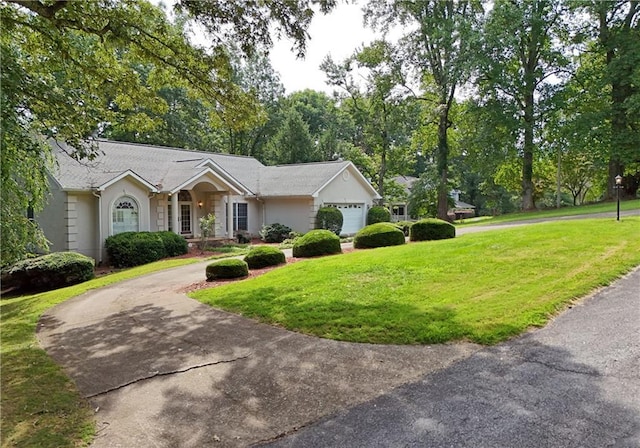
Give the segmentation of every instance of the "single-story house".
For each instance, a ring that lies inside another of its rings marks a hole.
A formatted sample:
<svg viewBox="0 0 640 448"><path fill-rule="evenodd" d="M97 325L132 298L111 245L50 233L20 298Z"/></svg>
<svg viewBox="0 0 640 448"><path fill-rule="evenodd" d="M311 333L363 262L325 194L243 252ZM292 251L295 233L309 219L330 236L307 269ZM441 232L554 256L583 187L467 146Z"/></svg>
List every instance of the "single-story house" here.
<svg viewBox="0 0 640 448"><path fill-rule="evenodd" d="M102 140L97 140L98 156L92 160L77 160L69 156L73 149L60 142L51 142L56 164L49 174L51 194L48 205L35 218L51 243L51 251L75 251L93 257L98 263L105 259L104 242L107 237L124 231L172 231L188 238L200 237L199 219L211 213L217 217L213 237L233 239L239 232L257 237L263 225L278 223L291 227L295 231L303 233L314 228L317 210L323 206L334 206L342 211L344 219L342 234L353 234L365 225L367 211L380 196L351 161L341 161L273 166L266 166L251 157Z"/></svg>
<svg viewBox="0 0 640 448"><path fill-rule="evenodd" d="M474 217L476 213L475 206L471 204L464 202L460 200L460 190L455 189L450 192L450 196L454 199L454 207L448 211L449 216L456 220L470 218Z"/></svg>

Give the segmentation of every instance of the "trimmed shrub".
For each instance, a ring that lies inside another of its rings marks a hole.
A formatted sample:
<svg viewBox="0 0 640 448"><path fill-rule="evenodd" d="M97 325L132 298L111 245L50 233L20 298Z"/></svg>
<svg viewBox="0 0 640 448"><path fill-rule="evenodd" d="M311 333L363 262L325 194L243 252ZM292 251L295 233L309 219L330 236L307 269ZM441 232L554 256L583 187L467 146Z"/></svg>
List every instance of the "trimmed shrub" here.
<svg viewBox="0 0 640 448"><path fill-rule="evenodd" d="M382 222L367 226L360 230L356 235L354 239L354 248L372 248L390 246L405 244L405 234L395 225L390 223Z"/></svg>
<svg viewBox="0 0 640 448"><path fill-rule="evenodd" d="M455 226L448 222L439 219L429 218L414 223L410 230L410 241L423 241L445 239L455 237Z"/></svg>
<svg viewBox="0 0 640 448"><path fill-rule="evenodd" d="M75 252L55 252L46 255L21 261L17 263L9 269L7 279L8 283L19 288L37 290L45 289L50 290L83 282L94 278L94 259Z"/></svg>
<svg viewBox="0 0 640 448"><path fill-rule="evenodd" d="M342 229L343 223L343 214L338 208L334 207L323 207L318 210L316 217L316 229L325 229L339 235Z"/></svg>
<svg viewBox="0 0 640 448"><path fill-rule="evenodd" d="M206 266L206 277L207 281L212 281L218 279L225 279L245 277L248 276L248 266L246 262L238 259L231 258L229 259L225 259L214 262Z"/></svg>
<svg viewBox="0 0 640 448"><path fill-rule="evenodd" d="M293 257L311 257L330 254L341 253L340 239L336 234L328 230L318 229L309 232L296 240L293 247Z"/></svg>
<svg viewBox="0 0 640 448"><path fill-rule="evenodd" d="M272 224L263 226L259 233L263 241L269 243L280 243L287 239L292 231L292 229L287 226L277 223Z"/></svg>
<svg viewBox="0 0 640 448"><path fill-rule="evenodd" d="M409 236L410 230L414 223L413 221L399 221L393 224L398 227L401 231L402 230L405 236Z"/></svg>
<svg viewBox="0 0 640 448"><path fill-rule="evenodd" d="M391 218L391 213L386 207L382 206L373 206L368 210L367 215L367 225L373 224L381 222L390 222Z"/></svg>
<svg viewBox="0 0 640 448"><path fill-rule="evenodd" d="M162 239L165 251L165 257L172 257L182 255L188 253L188 244L185 238L173 232L169 231L160 231L155 233Z"/></svg>
<svg viewBox="0 0 640 448"><path fill-rule="evenodd" d="M165 247L162 239L157 233L145 232L125 232L111 236L106 239L105 244L109 259L111 265L115 267L130 267L144 264L159 260L165 256Z"/></svg>
<svg viewBox="0 0 640 448"><path fill-rule="evenodd" d="M250 269L258 269L270 266L281 264L286 262L285 254L280 250L274 247L268 246L259 246L251 249L244 259Z"/></svg>

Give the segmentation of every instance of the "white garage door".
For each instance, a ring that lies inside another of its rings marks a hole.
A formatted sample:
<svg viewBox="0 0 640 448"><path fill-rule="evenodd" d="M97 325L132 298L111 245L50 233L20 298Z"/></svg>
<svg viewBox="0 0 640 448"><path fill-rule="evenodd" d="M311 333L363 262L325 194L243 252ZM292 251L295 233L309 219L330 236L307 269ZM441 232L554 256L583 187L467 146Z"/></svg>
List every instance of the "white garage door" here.
<svg viewBox="0 0 640 448"><path fill-rule="evenodd" d="M327 204L329 206L338 208L342 213L343 217L343 224L341 234L354 234L363 227L364 217L364 204Z"/></svg>

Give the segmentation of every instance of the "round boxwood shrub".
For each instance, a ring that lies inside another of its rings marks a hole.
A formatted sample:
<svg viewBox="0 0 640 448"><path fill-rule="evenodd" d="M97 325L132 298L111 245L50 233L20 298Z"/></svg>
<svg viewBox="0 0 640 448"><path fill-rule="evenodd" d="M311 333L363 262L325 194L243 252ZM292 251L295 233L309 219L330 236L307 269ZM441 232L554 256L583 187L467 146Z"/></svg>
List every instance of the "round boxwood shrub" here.
<svg viewBox="0 0 640 448"><path fill-rule="evenodd" d="M360 230L356 235L353 243L355 248L372 248L405 244L405 234L395 225L390 223L382 222L367 226Z"/></svg>
<svg viewBox="0 0 640 448"><path fill-rule="evenodd" d="M155 233L162 239L164 246L165 252L165 256L172 257L182 255L188 253L188 244L185 238L173 232L169 231L160 231Z"/></svg>
<svg viewBox="0 0 640 448"><path fill-rule="evenodd" d="M165 256L165 247L162 239L157 233L145 232L125 232L111 236L106 239L105 244L110 264L115 267L129 267L136 266L152 262L160 259Z"/></svg>
<svg viewBox="0 0 640 448"><path fill-rule="evenodd" d="M325 229L339 235L342 229L343 223L343 215L341 211L336 207L323 207L318 210L316 217L316 229Z"/></svg>
<svg viewBox="0 0 640 448"><path fill-rule="evenodd" d="M269 246L259 246L251 249L244 259L250 269L258 269L270 266L281 264L286 262L285 254L279 249Z"/></svg>
<svg viewBox="0 0 640 448"><path fill-rule="evenodd" d="M269 243L280 243L287 239L292 231L290 227L277 223L267 225L263 226L259 233L263 241Z"/></svg>
<svg viewBox="0 0 640 448"><path fill-rule="evenodd" d="M44 289L51 290L83 282L94 278L94 259L75 252L55 252L46 255L21 261L10 268L7 276L8 283L22 289L40 290Z"/></svg>
<svg viewBox="0 0 640 448"><path fill-rule="evenodd" d="M410 230L410 241L421 241L445 239L455 237L455 226L448 222L440 219L429 218L414 223Z"/></svg>
<svg viewBox="0 0 640 448"><path fill-rule="evenodd" d="M386 207L382 206L373 206L368 210L367 215L367 225L373 224L381 222L390 222L391 218L390 211Z"/></svg>
<svg viewBox="0 0 640 448"><path fill-rule="evenodd" d="M311 257L330 254L341 253L340 239L336 234L328 230L320 229L311 231L297 239L293 247L293 257Z"/></svg>
<svg viewBox="0 0 640 448"><path fill-rule="evenodd" d="M218 279L225 279L245 277L248 276L248 264L242 260L231 258L229 259L225 259L214 262L206 266L206 277L207 281L212 281Z"/></svg>

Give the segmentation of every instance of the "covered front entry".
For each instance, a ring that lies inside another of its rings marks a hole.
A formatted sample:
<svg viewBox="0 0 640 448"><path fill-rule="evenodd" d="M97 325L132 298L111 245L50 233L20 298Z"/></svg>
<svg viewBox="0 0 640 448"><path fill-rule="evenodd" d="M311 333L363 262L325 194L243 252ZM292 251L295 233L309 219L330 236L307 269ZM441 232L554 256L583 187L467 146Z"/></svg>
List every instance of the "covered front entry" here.
<svg viewBox="0 0 640 448"><path fill-rule="evenodd" d="M353 204L328 204L326 206L338 208L341 212L343 216L343 224L341 234L354 234L363 227L364 221L364 215L365 209L364 204L351 203Z"/></svg>

